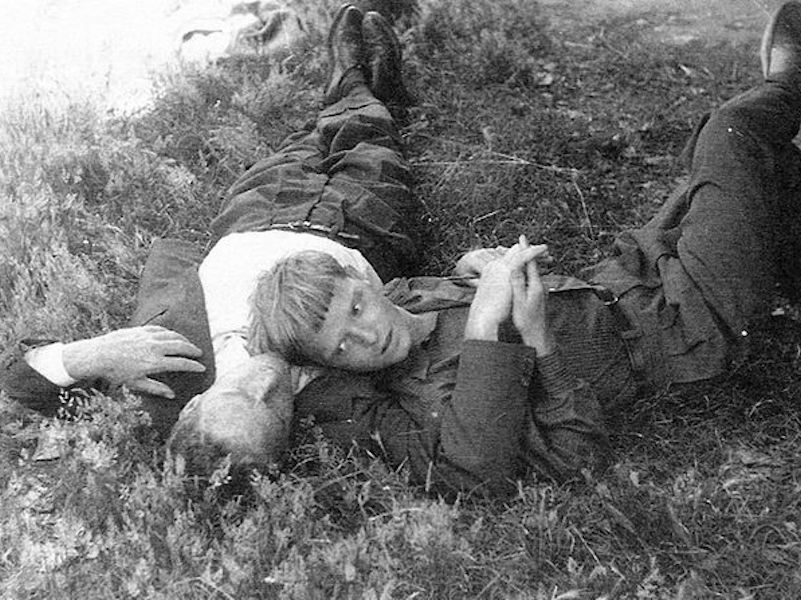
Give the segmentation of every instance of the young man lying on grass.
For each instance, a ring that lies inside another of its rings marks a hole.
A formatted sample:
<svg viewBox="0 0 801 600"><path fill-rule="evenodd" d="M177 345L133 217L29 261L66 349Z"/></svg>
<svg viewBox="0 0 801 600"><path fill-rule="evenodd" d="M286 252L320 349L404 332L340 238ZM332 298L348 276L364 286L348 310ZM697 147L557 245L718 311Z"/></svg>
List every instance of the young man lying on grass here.
<svg viewBox="0 0 801 600"><path fill-rule="evenodd" d="M220 452L232 451L235 464L263 463L273 442L286 436L288 390L295 391L294 410L297 419L311 415L333 440L348 447L355 442L386 458L394 466L407 465L412 481L444 493L467 490L507 493L530 472L565 479L608 458L602 409L630 400L639 389L705 380L722 373L747 340L748 322L765 306L777 281L794 284L800 218L795 200L801 168L798 153L791 143L801 123L801 3L785 3L766 30L762 52L765 83L734 99L702 122L686 148L692 165L689 186L678 191L646 226L620 235L616 254L585 273L584 279L539 275L536 262L548 251L522 240L510 249L475 251L459 261L456 275L479 277L476 288L438 277L393 281L382 289L369 271L308 247L275 264L260 281L254 299L248 346L252 353L186 406L173 435L173 446L188 455L190 462L208 470ZM382 52L364 55L369 19L351 8L341 12L330 35L335 103L322 111L315 130L291 137L287 146L242 177L214 229L234 236L283 224L265 215L298 207L321 225L311 235L357 247L384 277L402 274L401 262L413 254L397 213L411 206L407 171L393 122L382 103L383 91L400 87L399 69L383 69L395 79L381 78ZM201 349L207 316L216 339L210 292L198 286L196 272L189 268L172 319L189 315L182 331ZM35 402L27 361L16 361L4 386L13 397ZM336 367L313 377L287 379L286 367L259 352L280 352L294 363ZM227 363L204 352L205 375L179 374L183 396L204 390L211 382L208 366ZM266 361L273 376L242 384ZM308 204L297 200L299 192L312 188L318 193ZM344 190L334 210L325 200L336 189ZM156 283L143 287L142 300L162 290ZM127 376L133 383L169 365ZM206 293L208 309L204 309L196 290ZM40 377L40 389L59 389ZM256 254L246 249L235 260ZM220 272L236 263L230 257Z"/></svg>
<svg viewBox="0 0 801 600"><path fill-rule="evenodd" d="M221 212L210 226L217 241L202 261L195 246L175 240L160 240L152 248L141 280L132 327L65 344L28 338L0 359L0 386L10 397L42 412L53 413L84 390L122 384L139 393L155 429L166 438L186 401L213 385L217 398L246 404L237 414L248 415L247 399L269 391L277 415L285 414L285 404L291 409L291 386L264 373L289 374L283 360L267 356L251 357L246 346L251 297L259 275L281 258L308 249L325 254L373 283L402 274L415 259L415 250L400 222L415 206L409 190L410 172L400 153L401 140L384 103L405 103L408 95L400 83L400 47L394 32L381 14L345 6L336 14L329 38L330 72L322 109L314 125L288 139L277 153L255 164L232 186ZM261 463L275 455L260 448L252 457L246 449L234 459ZM297 389L303 375L297 368L290 373ZM261 424L246 417L236 420L238 426Z"/></svg>
<svg viewBox="0 0 801 600"><path fill-rule="evenodd" d="M765 31L762 50L763 84L735 98L701 122L684 151L690 163L690 179L644 227L622 233L614 255L585 272L583 280L539 274L537 262L548 251L542 246L530 246L523 237L513 248L477 251L462 258L455 274L478 277L475 289L448 278L398 279L382 287L312 250L279 261L261 280L255 296L250 344L255 351L279 352L293 363L334 367L308 384L295 399L295 418L311 416L333 440L347 447L355 442L397 466L406 466L413 482L441 492L476 491L503 494L515 490L515 481L532 473L565 479L608 459L603 410L630 400L638 390L702 381L720 375L745 349L750 321L767 307L777 282L797 297L801 240L801 156L792 142L801 124L801 2L788 2L778 10ZM182 419L176 439L225 413L211 396L199 396Z"/></svg>

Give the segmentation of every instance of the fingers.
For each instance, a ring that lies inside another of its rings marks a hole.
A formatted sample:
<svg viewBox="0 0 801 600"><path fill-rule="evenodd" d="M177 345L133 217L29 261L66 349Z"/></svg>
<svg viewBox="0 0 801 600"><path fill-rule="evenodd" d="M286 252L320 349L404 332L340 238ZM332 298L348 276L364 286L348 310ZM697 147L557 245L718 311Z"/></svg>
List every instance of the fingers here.
<svg viewBox="0 0 801 600"><path fill-rule="evenodd" d="M124 384L131 390L155 395L171 399L175 397L174 392L166 385L147 376L153 374L171 372L195 372L200 373L206 371L206 366L196 361L182 357L162 357L144 367L140 367L136 372L121 373L118 377L112 379Z"/></svg>
<svg viewBox="0 0 801 600"><path fill-rule="evenodd" d="M511 271L510 276L514 296L515 304L534 299L537 295L542 295L544 289L540 275L537 260L529 260L518 268Z"/></svg>
<svg viewBox="0 0 801 600"><path fill-rule="evenodd" d="M530 292L534 286L542 286L538 266L536 261L529 261L526 265L526 274Z"/></svg>
<svg viewBox="0 0 801 600"><path fill-rule="evenodd" d="M142 331L148 334L150 338L156 341L175 344L178 349L169 353L182 354L193 356L198 356L202 353L195 345L190 343L186 337L179 333L161 326L155 325L145 325L138 328Z"/></svg>
<svg viewBox="0 0 801 600"><path fill-rule="evenodd" d="M165 384L149 378L144 378L126 383L126 386L132 391L150 394L161 397L173 400L175 397L175 393Z"/></svg>
<svg viewBox="0 0 801 600"><path fill-rule="evenodd" d="M205 372L206 368L204 365L196 361L182 357L165 357L160 360L158 366L149 370L152 373L167 371L174 372Z"/></svg>
<svg viewBox="0 0 801 600"><path fill-rule="evenodd" d="M540 276L539 268L536 262L532 261L526 266L527 274L527 298L530 305L535 306L539 306L543 312L547 299L547 290Z"/></svg>
<svg viewBox="0 0 801 600"><path fill-rule="evenodd" d="M128 331L133 331L138 330L144 333L147 333L149 338L155 340L162 342L183 342L195 348L195 346L190 343L188 339L176 331L167 328L160 325L141 325L138 327L133 327Z"/></svg>
<svg viewBox="0 0 801 600"><path fill-rule="evenodd" d="M514 246L522 249L531 248L537 248L541 249L537 253L536 258L539 263L544 264L550 264L554 261L551 255L547 244L539 244L532 246L528 241L525 235L519 235L518 243Z"/></svg>
<svg viewBox="0 0 801 600"><path fill-rule="evenodd" d="M503 257L506 253L508 249L500 246L495 248L486 248L475 251L475 256L478 267L482 267L492 261Z"/></svg>
<svg viewBox="0 0 801 600"><path fill-rule="evenodd" d="M526 278L521 269L516 269L511 272L510 277L510 281L512 290L513 304L519 306L526 298L526 291L527 285ZM533 264L533 261L532 261L527 264Z"/></svg>
<svg viewBox="0 0 801 600"><path fill-rule="evenodd" d="M533 261L539 257L547 253L548 250L547 245L523 246L517 244L510 249L503 259L511 269L520 269L529 262Z"/></svg>
<svg viewBox="0 0 801 600"><path fill-rule="evenodd" d="M521 302L525 299L532 300L542 295L544 290L540 276L538 264L538 259L548 254L547 244L531 246L524 235L520 235L517 245L517 256L514 264L519 264L520 268L513 271L512 280L515 302ZM528 258L523 264L519 262ZM522 274L525 269L525 276Z"/></svg>
<svg viewBox="0 0 801 600"><path fill-rule="evenodd" d="M160 356L183 356L193 358L197 358L202 356L202 350L198 347L190 342L186 337L172 330L156 325L146 325L133 329L137 329L146 335L138 338L139 342L148 345L152 345L152 351Z"/></svg>
<svg viewBox="0 0 801 600"><path fill-rule="evenodd" d="M172 355L192 357L196 358L202 356L202 350L178 334L173 334L178 337L172 337L168 339L161 341L159 345L159 351L165 355Z"/></svg>

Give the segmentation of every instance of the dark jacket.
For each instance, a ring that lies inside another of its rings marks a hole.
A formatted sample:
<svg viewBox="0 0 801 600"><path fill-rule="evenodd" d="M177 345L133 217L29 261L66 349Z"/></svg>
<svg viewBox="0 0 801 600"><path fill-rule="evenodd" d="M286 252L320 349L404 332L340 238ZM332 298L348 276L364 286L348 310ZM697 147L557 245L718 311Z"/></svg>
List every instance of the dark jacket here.
<svg viewBox="0 0 801 600"><path fill-rule="evenodd" d="M499 342L464 340L464 329L473 290L439 278L394 279L384 289L393 302L414 313L437 311L437 326L428 340L414 350L405 362L370 376L336 371L312 382L295 401L296 417L312 415L328 436L347 446L353 440L385 459L392 467L408 467L412 482L447 495L462 491L502 495L515 492L516 481L532 473L561 480L575 475L583 468L593 469L610 459L601 406L625 401L635 393L638 383L611 313L586 284L568 277L545 277L550 291L548 315L560 351L540 359L533 348L523 345L511 326L501 328Z"/></svg>
<svg viewBox="0 0 801 600"><path fill-rule="evenodd" d="M160 325L180 333L201 349L203 354L199 360L207 367L204 373L166 373L156 377L171 387L176 392L176 398L172 400L146 395L142 395L142 406L151 416L153 428L163 436L167 436L181 409L192 397L208 388L214 380L215 375L213 354L202 288L196 271L202 256L193 244L177 240L157 240L153 245L140 281L136 310L130 321L131 326L151 324ZM0 388L11 398L31 408L48 415L55 414L64 401L77 392L90 389L107 390L105 382L79 382L71 389L63 390L29 367L24 358L24 353L31 348L54 341L49 339L25 339L0 356Z"/></svg>
<svg viewBox="0 0 801 600"><path fill-rule="evenodd" d="M606 454L606 440L599 402L616 402L633 391L636 381L611 315L584 283L569 278L548 276L546 282L552 290L549 311L561 353L538 362L534 350L519 343L510 327L500 342L463 341L464 321L474 290L439 278L399 279L386 285L386 293L398 304L413 312L438 311L438 325L431 338L404 363L370 376L335 372L309 385L296 400L297 417L312 415L336 442L348 448L354 441L380 449L391 465L408 464L413 481L443 490L485 489L494 493L512 490L513 482L530 470L561 478L603 460ZM155 244L144 270L132 325L159 324L181 333L202 349L206 373L170 373L162 377L176 392L177 399L143 398L157 431L168 433L180 410L192 396L205 390L214 379L213 355L197 268L201 256L187 243L166 239ZM32 408L53 413L64 391L31 369L23 359L24 350L37 342L25 341L3 358L1 388L11 397Z"/></svg>

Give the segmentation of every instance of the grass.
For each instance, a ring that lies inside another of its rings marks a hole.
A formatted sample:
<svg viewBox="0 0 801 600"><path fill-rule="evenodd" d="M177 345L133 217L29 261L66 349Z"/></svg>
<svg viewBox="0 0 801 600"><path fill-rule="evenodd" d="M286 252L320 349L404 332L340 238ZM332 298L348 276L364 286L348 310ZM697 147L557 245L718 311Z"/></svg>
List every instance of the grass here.
<svg viewBox="0 0 801 600"><path fill-rule="evenodd" d="M770 318L752 334L753 355L723 381L645 398L609 417L618 462L603 476L560 488L546 481L523 481L516 497L504 502L459 501L450 505L424 495L376 460L330 446L311 426L302 432L284 473L256 480L245 491L227 489L224 470L204 489L187 482L180 464L164 458L126 396L92 398L80 419L44 419L3 400L0 409L0 596L12 598L588 598L794 598L801 590L799 366L801 331L788 306L786 318ZM650 216L683 172L675 160L698 115L758 81L755 46L664 46L642 39L643 23L623 20L578 26L554 40L536 4L526 0L462 3L425 0L418 20L403 30L409 80L420 102L405 117L403 132L425 210L415 228L430 249L424 271L442 274L469 247L512 242L520 232L551 244L561 271L574 272L607 252L615 233ZM28 101L9 108L0 119L0 333L5 347L23 333L70 338L121 325L131 310L137 277L153 237L169 235L207 244L206 224L219 206L222 192L245 166L312 115L325 71L319 30L291 54L274 59L242 56L201 71L164 78L155 107L142 114L108 121L89 103L55 107ZM45 432L58 443L61 459L37 460L37 439Z"/></svg>

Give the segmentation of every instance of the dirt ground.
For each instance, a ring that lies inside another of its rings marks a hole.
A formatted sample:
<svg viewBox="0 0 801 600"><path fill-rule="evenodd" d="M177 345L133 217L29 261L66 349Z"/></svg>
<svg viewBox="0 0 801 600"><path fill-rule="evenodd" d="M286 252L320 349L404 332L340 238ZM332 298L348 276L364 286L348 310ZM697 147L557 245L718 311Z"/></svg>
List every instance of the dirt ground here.
<svg viewBox="0 0 801 600"><path fill-rule="evenodd" d="M729 41L737 43L759 38L770 15L785 0L539 0L557 30L561 27L567 27L578 19L590 22L620 17L641 19L644 28L651 31L654 37L662 41L680 44L703 38L712 42Z"/></svg>
<svg viewBox="0 0 801 600"><path fill-rule="evenodd" d="M83 93L104 97L111 109L133 109L146 103L150 92L150 73L174 62L175 24L170 21L176 6L193 8L219 4L225 0L180 0L170 4L155 0L117 0L109 5L99 0L32 0L12 3L8 19L15 24L0 39L0 96L30 92L31 87L64 96ZM696 39L744 41L758 38L769 15L783 0L539 0L556 31L568 28L578 20L597 22L616 17L630 17L659 39L680 44Z"/></svg>

